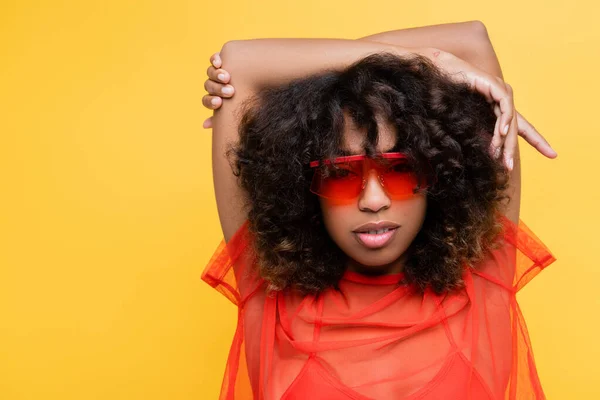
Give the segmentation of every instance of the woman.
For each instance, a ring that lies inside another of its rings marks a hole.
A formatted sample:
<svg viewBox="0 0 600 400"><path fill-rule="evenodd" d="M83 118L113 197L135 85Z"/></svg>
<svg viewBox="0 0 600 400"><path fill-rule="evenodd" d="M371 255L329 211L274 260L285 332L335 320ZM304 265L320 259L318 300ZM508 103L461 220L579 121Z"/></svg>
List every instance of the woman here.
<svg viewBox="0 0 600 400"><path fill-rule="evenodd" d="M495 54L481 24L474 22L379 34L358 41L326 39L273 39L227 42L209 69L205 105L224 94L225 81L237 93L223 102L207 125L213 127L213 173L220 219L225 238L203 272L203 279L231 299L239 308L239 318L222 386L221 398L308 399L501 399L544 398L525 326L514 295L524 284L556 259L519 219L520 184L517 139L519 133L549 158L557 156L545 141L514 109L511 87L504 83ZM453 47L460 37L461 49ZM465 60L450 53L461 53Z"/></svg>

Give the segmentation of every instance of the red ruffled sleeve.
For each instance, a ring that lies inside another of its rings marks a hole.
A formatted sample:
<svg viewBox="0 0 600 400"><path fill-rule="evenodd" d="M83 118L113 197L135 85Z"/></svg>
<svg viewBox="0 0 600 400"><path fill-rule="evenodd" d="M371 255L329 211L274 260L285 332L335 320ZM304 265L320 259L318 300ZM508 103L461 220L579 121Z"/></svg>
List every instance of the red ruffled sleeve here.
<svg viewBox="0 0 600 400"><path fill-rule="evenodd" d="M472 364L497 396L493 398L517 400L524 399L546 399L537 372L533 350L525 321L515 294L544 269L556 260L545 244L534 234L522 220L516 224L502 215L500 219L504 228L499 240L499 247L493 250L490 255L473 273L472 287L468 292L474 307L472 318L475 341L473 345Z"/></svg>
<svg viewBox="0 0 600 400"><path fill-rule="evenodd" d="M252 236L248 229L248 221L247 219L226 244L224 239L220 243L207 264L202 274L202 279L225 296L236 305L240 306L261 282L256 269L256 257L251 244Z"/></svg>
<svg viewBox="0 0 600 400"><path fill-rule="evenodd" d="M253 386L250 381L251 371L248 370L248 365L258 365L253 356L254 352L248 355L248 348L256 345L255 341L259 339L256 334L247 336L249 330L256 331L262 319L262 304L264 297L260 291L264 281L259 277L256 266L256 256L253 250L252 241L252 236L248 229L247 219L227 243L222 240L203 271L201 278L207 283L221 293L238 307L238 318L237 325L228 357L219 399L255 399Z"/></svg>
<svg viewBox="0 0 600 400"><path fill-rule="evenodd" d="M533 233L523 221L519 220L518 225L503 215L498 215L503 227L499 247L493 251L490 259L486 260L478 270L478 274L507 288L512 291L517 292L545 268L556 260L545 244Z"/></svg>

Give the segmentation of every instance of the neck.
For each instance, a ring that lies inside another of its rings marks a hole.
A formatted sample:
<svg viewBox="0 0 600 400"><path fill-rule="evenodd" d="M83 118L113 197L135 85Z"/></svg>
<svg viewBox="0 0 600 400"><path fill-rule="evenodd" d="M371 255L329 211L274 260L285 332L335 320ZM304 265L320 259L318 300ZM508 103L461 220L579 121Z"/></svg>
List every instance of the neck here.
<svg viewBox="0 0 600 400"><path fill-rule="evenodd" d="M353 259L349 259L347 265L347 270L365 275L371 276L375 276L395 274L403 272L405 263L408 257L407 252L405 252L396 260L391 263L382 265L370 266L359 263Z"/></svg>

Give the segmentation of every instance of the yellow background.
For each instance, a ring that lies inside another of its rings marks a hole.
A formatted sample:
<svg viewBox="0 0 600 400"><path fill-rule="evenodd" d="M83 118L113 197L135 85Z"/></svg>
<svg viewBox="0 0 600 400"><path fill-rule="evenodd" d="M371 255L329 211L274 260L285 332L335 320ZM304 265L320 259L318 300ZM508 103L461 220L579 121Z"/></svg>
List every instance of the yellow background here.
<svg viewBox="0 0 600 400"><path fill-rule="evenodd" d="M560 155L556 160L545 159L521 140L523 171L522 218L559 258L521 292L520 299L532 340L541 380L549 399L600 399L598 384L600 345L597 246L599 191L596 160L600 147L598 116L600 33L597 1L408 1L386 0L360 2L308 0L302 2L266 1L1 1L0 6L0 168L1 174L0 249L0 399L213 399L217 396L236 317L234 307L200 280L201 271L222 238L212 186L210 152L211 132L200 125L211 113L200 106L208 58L228 40L264 37L310 37L355 38L387 30L479 18L487 27L508 82L514 87L517 108L546 136Z"/></svg>

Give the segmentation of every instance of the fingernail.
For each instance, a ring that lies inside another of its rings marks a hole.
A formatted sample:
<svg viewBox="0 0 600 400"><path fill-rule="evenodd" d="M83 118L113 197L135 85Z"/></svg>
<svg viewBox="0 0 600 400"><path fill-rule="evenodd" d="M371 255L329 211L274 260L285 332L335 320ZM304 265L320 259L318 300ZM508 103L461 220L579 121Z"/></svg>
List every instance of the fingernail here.
<svg viewBox="0 0 600 400"><path fill-rule="evenodd" d="M233 88L229 86L226 86L222 88L222 93L225 94L230 95L228 94L233 94Z"/></svg>
<svg viewBox="0 0 600 400"><path fill-rule="evenodd" d="M507 134L509 129L509 125L508 124L504 127L503 134L505 135Z"/></svg>
<svg viewBox="0 0 600 400"><path fill-rule="evenodd" d="M219 74L218 75L218 79L221 81L225 81L225 74L221 73Z"/></svg>
<svg viewBox="0 0 600 400"><path fill-rule="evenodd" d="M215 106L218 105L218 100L217 98L213 98L212 100L211 98L211 104Z"/></svg>

